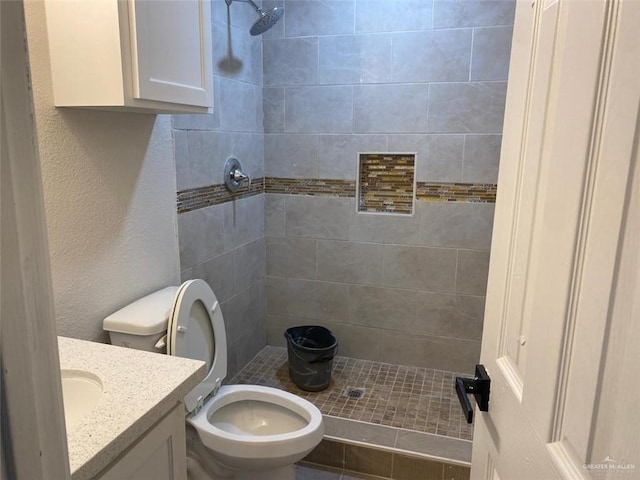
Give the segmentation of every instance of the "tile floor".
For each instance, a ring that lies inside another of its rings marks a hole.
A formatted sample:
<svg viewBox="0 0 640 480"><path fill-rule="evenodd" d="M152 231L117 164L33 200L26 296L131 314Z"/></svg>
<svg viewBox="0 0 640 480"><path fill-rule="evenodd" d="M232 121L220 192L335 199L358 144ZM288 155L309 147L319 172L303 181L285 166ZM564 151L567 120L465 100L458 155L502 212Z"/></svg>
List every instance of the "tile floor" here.
<svg viewBox="0 0 640 480"><path fill-rule="evenodd" d="M471 440L473 435L472 425L466 423L454 389L455 376L463 375L446 371L406 366L402 366L336 356L333 362L332 381L329 388L321 392L306 392L297 388L289 378L286 348L267 346L240 372L229 383L264 385L283 389L303 397L315 404L323 414L343 418L466 440ZM359 399L354 391L362 393ZM331 479L341 477L325 477Z"/></svg>
<svg viewBox="0 0 640 480"><path fill-rule="evenodd" d="M352 476L357 475L352 472L346 473L339 473L297 465L296 466L296 480L358 480L365 479L368 477Z"/></svg>

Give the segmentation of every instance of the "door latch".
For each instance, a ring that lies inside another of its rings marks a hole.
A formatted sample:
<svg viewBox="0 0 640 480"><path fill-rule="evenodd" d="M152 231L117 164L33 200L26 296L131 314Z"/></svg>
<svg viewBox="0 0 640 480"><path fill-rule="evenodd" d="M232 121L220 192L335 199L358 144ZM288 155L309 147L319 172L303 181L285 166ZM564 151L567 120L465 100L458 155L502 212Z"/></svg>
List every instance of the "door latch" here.
<svg viewBox="0 0 640 480"><path fill-rule="evenodd" d="M456 377L455 382L455 386L458 398L463 409L468 423L472 423L473 419L473 407L467 394L473 394L480 410L481 411L488 411L489 398L490 394L490 385L491 381L483 365L477 364L475 370L475 377L472 379L460 377Z"/></svg>

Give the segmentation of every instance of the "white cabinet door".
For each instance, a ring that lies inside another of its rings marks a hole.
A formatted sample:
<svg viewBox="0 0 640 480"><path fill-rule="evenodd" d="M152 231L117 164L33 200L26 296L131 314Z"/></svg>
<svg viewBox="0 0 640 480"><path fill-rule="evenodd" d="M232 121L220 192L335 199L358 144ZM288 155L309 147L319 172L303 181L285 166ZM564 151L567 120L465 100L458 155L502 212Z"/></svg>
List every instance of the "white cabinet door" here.
<svg viewBox="0 0 640 480"><path fill-rule="evenodd" d="M210 75L212 58L207 47L211 42L211 25L210 2L206 0L129 0L129 10L132 51L133 97L137 99L161 101L179 104L207 107L211 105L211 96Z"/></svg>
<svg viewBox="0 0 640 480"><path fill-rule="evenodd" d="M211 27L210 0L44 0L55 106L61 107L78 107L156 113L207 113L213 102Z"/></svg>
<svg viewBox="0 0 640 480"><path fill-rule="evenodd" d="M186 480L186 444L184 406L180 402L175 408L146 433L99 476L99 480Z"/></svg>
<svg viewBox="0 0 640 480"><path fill-rule="evenodd" d="M636 410L640 397L637 375L640 332L640 131L639 117L640 87L640 2L633 0L587 1L559 0L521 0L517 7L506 111L481 358L492 380L489 412L476 412L471 479L534 480L609 478L624 479L640 478L640 441Z"/></svg>

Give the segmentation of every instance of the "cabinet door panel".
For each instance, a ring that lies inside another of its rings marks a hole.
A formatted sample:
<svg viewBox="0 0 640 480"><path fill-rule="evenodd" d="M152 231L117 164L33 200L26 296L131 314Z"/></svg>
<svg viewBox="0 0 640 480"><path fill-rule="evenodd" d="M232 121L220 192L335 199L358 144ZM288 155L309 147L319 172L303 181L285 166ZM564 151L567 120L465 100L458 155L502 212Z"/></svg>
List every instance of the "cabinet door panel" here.
<svg viewBox="0 0 640 480"><path fill-rule="evenodd" d="M210 0L129 0L129 20L131 32L131 57L133 77L133 95L134 99L151 100L206 107L212 107L212 100L210 80L211 62Z"/></svg>
<svg viewBox="0 0 640 480"><path fill-rule="evenodd" d="M98 480L184 480L186 476L186 442L184 408L182 402L153 427L98 476Z"/></svg>

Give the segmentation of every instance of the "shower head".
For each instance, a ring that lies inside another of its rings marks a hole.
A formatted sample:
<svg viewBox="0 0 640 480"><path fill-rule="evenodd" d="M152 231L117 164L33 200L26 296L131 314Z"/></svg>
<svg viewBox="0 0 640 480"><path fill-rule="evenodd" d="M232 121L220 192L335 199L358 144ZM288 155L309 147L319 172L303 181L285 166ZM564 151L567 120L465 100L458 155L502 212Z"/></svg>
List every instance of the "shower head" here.
<svg viewBox="0 0 640 480"><path fill-rule="evenodd" d="M284 7L280 6L277 6L265 12L252 0L235 0L250 4L259 16L258 20L253 25L250 30L250 34L253 36L259 35L265 32L275 25L279 19L284 15ZM225 0L226 4L230 6L234 0Z"/></svg>
<svg viewBox="0 0 640 480"><path fill-rule="evenodd" d="M284 7L280 6L277 6L265 12L261 13L260 17L253 25L250 30L250 34L253 36L259 35L265 32L275 25L278 21L284 14Z"/></svg>

